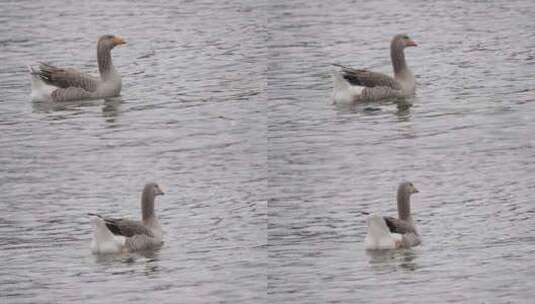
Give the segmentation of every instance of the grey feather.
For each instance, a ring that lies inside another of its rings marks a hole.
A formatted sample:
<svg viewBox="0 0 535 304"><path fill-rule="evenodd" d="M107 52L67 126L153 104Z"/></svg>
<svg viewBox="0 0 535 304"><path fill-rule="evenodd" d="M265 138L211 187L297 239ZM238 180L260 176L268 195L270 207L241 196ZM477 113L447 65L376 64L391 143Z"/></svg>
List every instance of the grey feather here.
<svg viewBox="0 0 535 304"><path fill-rule="evenodd" d="M55 86L59 88L71 88L69 87L81 88L88 92L94 92L97 88L100 82L100 80L87 74L82 73L74 69L70 68L65 69L56 67L45 63L40 63L39 70L36 74L46 83Z"/></svg>
<svg viewBox="0 0 535 304"><path fill-rule="evenodd" d="M146 249L158 247L162 245L163 245L163 241L161 239L148 236L144 234L138 234L133 236L126 239L125 245L129 251L145 250Z"/></svg>
<svg viewBox="0 0 535 304"><path fill-rule="evenodd" d="M393 89L392 87L382 86L378 86L374 87L367 87L363 89L360 96L359 95L359 100L363 101L370 100L376 100L390 98L397 98L402 97L404 96L402 91L401 90Z"/></svg>
<svg viewBox="0 0 535 304"><path fill-rule="evenodd" d="M147 183L143 190L141 200L142 220L138 221L118 218L112 218L104 217L98 214L92 213L88 213L88 215L98 217L102 220L95 221L100 230L95 230L96 232L101 231L105 233L95 233L92 243L93 250L98 253L101 247L100 243L105 244L110 239L105 237L110 235L108 231L112 233L111 237L116 236L124 237L124 245L129 251L139 250L157 247L163 245L162 231L158 220L154 212L154 205L155 197L159 195L165 195L156 183ZM100 238L99 235L105 235ZM120 240L123 238L116 238Z"/></svg>
<svg viewBox="0 0 535 304"><path fill-rule="evenodd" d="M55 101L65 101L83 99L91 98L92 97L91 93L82 88L78 87L69 87L67 88L59 88L53 91L51 95L52 100Z"/></svg>
<svg viewBox="0 0 535 304"><path fill-rule="evenodd" d="M354 85L358 85L370 88L377 87L384 87L396 90L400 90L401 86L398 81L391 77L387 75L381 73L369 71L364 69L355 69L338 64L332 64L335 66L340 67L343 74L344 78Z"/></svg>
<svg viewBox="0 0 535 304"><path fill-rule="evenodd" d="M145 235L150 237L154 237L154 235L142 222L138 221L124 219L120 219L104 218L106 225L111 232L117 235L121 235L127 237L132 237L136 235Z"/></svg>
<svg viewBox="0 0 535 304"><path fill-rule="evenodd" d="M419 238L418 234L414 233L405 233L407 234L403 234L402 237L400 247L405 248L407 248L419 245L421 242L420 238Z"/></svg>
<svg viewBox="0 0 535 304"><path fill-rule="evenodd" d="M410 222L408 221L398 219L393 217L389 217L385 216L384 219L390 231L390 232L395 233L403 234L408 233L417 233L415 226Z"/></svg>
<svg viewBox="0 0 535 304"><path fill-rule="evenodd" d="M126 43L124 39L118 36L104 35L99 40L97 44L97 63L100 77L94 77L71 68L61 68L45 63L40 63L38 70L30 67L30 72L32 76L32 99L36 101L62 101L86 99L111 97L119 95L122 87L122 80L112 63L111 54L111 50L117 45Z"/></svg>
<svg viewBox="0 0 535 304"><path fill-rule="evenodd" d="M404 53L404 48L417 44L406 35L401 34L393 37L390 46L392 64L394 72L394 77L389 76L382 73L375 72L364 69L356 69L338 64L332 64L341 69L335 72L334 82L333 97L335 103L340 102L351 103L361 101L370 101L394 98L404 98L415 94L416 85L416 81L414 76L407 66Z"/></svg>

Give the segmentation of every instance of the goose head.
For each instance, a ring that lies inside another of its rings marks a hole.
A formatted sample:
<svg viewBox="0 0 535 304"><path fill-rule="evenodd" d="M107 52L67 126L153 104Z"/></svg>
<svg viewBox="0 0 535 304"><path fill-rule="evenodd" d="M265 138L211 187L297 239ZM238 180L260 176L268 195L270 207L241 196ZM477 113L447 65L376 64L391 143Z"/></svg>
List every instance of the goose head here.
<svg viewBox="0 0 535 304"><path fill-rule="evenodd" d="M165 194L161 189L157 183L147 183L143 192L148 193L151 197L155 197L160 195L164 195Z"/></svg>
<svg viewBox="0 0 535 304"><path fill-rule="evenodd" d="M409 196L415 193L418 193L419 191L414 185L412 182L408 182L402 182L399 187L398 190L399 192Z"/></svg>
<svg viewBox="0 0 535 304"><path fill-rule="evenodd" d="M122 37L114 35L104 35L99 38L98 42L98 46L104 48L111 50L112 49L116 46L126 44L126 40Z"/></svg>
<svg viewBox="0 0 535 304"><path fill-rule="evenodd" d="M392 47L395 47L399 49L403 49L407 47L416 47L417 43L413 40L406 34L399 34L395 36L394 36L392 40Z"/></svg>

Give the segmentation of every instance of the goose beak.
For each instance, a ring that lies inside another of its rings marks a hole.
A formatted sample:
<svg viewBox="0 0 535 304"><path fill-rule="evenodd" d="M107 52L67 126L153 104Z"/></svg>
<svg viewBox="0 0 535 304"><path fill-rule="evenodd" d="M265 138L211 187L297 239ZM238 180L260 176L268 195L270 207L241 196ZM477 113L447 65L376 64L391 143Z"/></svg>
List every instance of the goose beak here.
<svg viewBox="0 0 535 304"><path fill-rule="evenodd" d="M127 43L125 39L122 37L118 36L114 36L112 39L112 42L116 45L120 45L125 44Z"/></svg>
<svg viewBox="0 0 535 304"><path fill-rule="evenodd" d="M418 189L414 187L413 189L413 193L419 193L419 190Z"/></svg>
<svg viewBox="0 0 535 304"><path fill-rule="evenodd" d="M407 47L413 46L414 47L418 46L416 42L414 40L410 39L409 39L406 44Z"/></svg>
<svg viewBox="0 0 535 304"><path fill-rule="evenodd" d="M157 185L156 185L154 191L154 195L157 196L166 194L162 191L162 189Z"/></svg>

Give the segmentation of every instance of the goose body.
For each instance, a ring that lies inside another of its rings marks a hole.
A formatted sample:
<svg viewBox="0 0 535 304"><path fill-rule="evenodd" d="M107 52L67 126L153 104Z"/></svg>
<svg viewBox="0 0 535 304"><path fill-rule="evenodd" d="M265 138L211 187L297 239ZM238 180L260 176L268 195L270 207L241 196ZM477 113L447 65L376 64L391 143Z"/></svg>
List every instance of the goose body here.
<svg viewBox="0 0 535 304"><path fill-rule="evenodd" d="M158 185L154 183L149 183L144 188L142 195L141 205L142 209L142 220L138 221L114 218L108 218L97 214L91 213L89 215L94 216L93 221L94 227L93 238L91 242L91 251L95 254L103 254L127 252L157 248L163 244L163 235L161 227L157 218L154 212L154 205L155 197L164 194L160 189Z"/></svg>
<svg viewBox="0 0 535 304"><path fill-rule="evenodd" d="M407 66L405 59L404 48L418 45L406 35L400 34L393 37L391 44L391 57L394 73L394 77L364 69L355 69L337 64L333 64L340 69L334 72L334 82L332 98L334 103L350 103L366 101L373 101L391 98L401 98L410 96L415 94L416 86L416 81L414 76Z"/></svg>
<svg viewBox="0 0 535 304"><path fill-rule="evenodd" d="M410 212L410 196L418 191L411 182L404 182L399 185L397 198L398 212L399 218L389 217L385 217L377 215L370 215L368 218L368 228L365 240L365 248L369 250L391 249L406 248L416 246L420 244L420 238Z"/></svg>
<svg viewBox="0 0 535 304"><path fill-rule="evenodd" d="M111 51L115 46L127 43L124 39L118 36L104 35L97 41L97 62L100 76L99 78L83 73L71 68L59 68L45 63L41 63L36 68L29 66L31 78L31 95L32 101L65 101L86 99L110 97L119 95L122 87L122 80L112 63L111 55Z"/></svg>

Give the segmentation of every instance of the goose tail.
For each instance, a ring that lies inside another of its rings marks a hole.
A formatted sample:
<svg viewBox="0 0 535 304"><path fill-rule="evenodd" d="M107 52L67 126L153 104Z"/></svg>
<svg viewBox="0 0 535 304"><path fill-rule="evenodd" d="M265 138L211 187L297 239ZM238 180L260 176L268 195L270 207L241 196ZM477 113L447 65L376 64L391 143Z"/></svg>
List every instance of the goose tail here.
<svg viewBox="0 0 535 304"><path fill-rule="evenodd" d="M334 69L332 73L333 75L333 92L331 96L332 101L334 104L339 103L351 103L355 101L361 94L364 87L352 85L344 78L343 66L336 64L332 65L341 68L339 69Z"/></svg>
<svg viewBox="0 0 535 304"><path fill-rule="evenodd" d="M93 221L94 227L93 238L91 242L91 249L92 253L97 254L115 253L119 253L123 251L125 245L126 239L124 236L118 236L113 234L107 227L103 217L97 214L91 213L87 214L93 216Z"/></svg>
<svg viewBox="0 0 535 304"><path fill-rule="evenodd" d="M27 65L31 78L31 97L32 101L48 101L53 100L51 96L53 91L57 89L57 87L47 84L41 79L40 74L38 69L36 69L30 65Z"/></svg>
<svg viewBox="0 0 535 304"><path fill-rule="evenodd" d="M401 244L401 240L402 236L396 233L391 233L383 217L373 214L368 217L368 230L367 235L365 239L365 246L367 250L388 249L392 249L399 248Z"/></svg>

